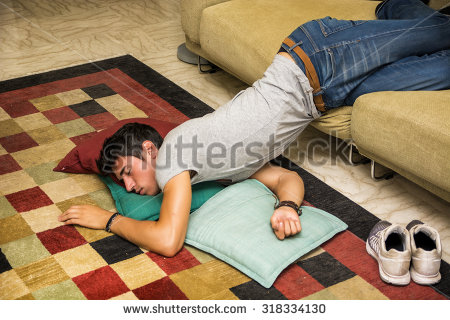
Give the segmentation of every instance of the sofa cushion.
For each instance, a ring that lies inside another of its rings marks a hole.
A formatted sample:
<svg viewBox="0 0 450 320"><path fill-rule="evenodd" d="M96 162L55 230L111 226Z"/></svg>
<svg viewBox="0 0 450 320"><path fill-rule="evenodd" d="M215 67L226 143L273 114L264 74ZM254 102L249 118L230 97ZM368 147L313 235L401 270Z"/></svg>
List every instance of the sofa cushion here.
<svg viewBox="0 0 450 320"><path fill-rule="evenodd" d="M349 106L333 109L326 112L319 118L315 120L310 125L323 132L339 138L345 140L351 139L351 117L353 108Z"/></svg>
<svg viewBox="0 0 450 320"><path fill-rule="evenodd" d="M181 8L181 22L183 30L190 41L196 44L200 44L200 40L199 33L201 20L203 9L230 0L204 0L198 1L186 0L182 0L180 8Z"/></svg>

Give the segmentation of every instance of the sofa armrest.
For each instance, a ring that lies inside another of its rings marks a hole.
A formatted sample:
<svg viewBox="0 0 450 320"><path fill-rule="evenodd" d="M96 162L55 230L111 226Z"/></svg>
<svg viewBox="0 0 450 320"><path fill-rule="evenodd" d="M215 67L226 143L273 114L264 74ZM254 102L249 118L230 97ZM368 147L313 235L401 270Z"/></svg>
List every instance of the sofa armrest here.
<svg viewBox="0 0 450 320"><path fill-rule="evenodd" d="M183 30L187 38L192 42L200 46L200 38L199 34L201 18L203 10L208 7L213 6L217 4L229 1L230 0L181 0L181 22Z"/></svg>

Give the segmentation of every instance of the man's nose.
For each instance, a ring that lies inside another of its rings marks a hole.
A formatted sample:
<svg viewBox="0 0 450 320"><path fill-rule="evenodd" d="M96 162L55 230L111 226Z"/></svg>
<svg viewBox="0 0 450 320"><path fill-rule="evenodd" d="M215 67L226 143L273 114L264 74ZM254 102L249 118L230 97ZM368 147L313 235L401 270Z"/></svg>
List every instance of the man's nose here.
<svg viewBox="0 0 450 320"><path fill-rule="evenodd" d="M124 176L123 179L125 186L127 191L130 192L134 189L135 185L135 184L132 178L127 176Z"/></svg>

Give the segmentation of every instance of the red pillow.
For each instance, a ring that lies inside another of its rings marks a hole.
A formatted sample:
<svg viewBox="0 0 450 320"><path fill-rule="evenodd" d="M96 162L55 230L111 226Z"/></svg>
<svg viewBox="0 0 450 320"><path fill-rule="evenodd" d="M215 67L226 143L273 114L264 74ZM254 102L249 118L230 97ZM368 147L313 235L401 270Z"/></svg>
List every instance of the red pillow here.
<svg viewBox="0 0 450 320"><path fill-rule="evenodd" d="M164 138L167 134L170 131L178 125L173 123L152 119L144 118L133 118L119 121L109 128L99 132L70 151L59 163L53 170L58 172L75 173L100 173L97 167L96 163L105 140L111 136L124 125L128 123L136 122L149 125L151 126Z"/></svg>

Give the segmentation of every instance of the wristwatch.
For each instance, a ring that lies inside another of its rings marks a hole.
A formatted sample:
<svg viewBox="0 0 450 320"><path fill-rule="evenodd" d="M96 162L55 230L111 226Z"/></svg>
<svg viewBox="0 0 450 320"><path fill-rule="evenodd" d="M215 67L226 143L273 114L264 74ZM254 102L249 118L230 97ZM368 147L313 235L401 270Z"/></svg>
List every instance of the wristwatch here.
<svg viewBox="0 0 450 320"><path fill-rule="evenodd" d="M291 201L282 201L278 203L274 206L274 209L277 209L283 206L287 206L292 208L297 211L298 216L301 216L302 212L302 210L295 202Z"/></svg>

